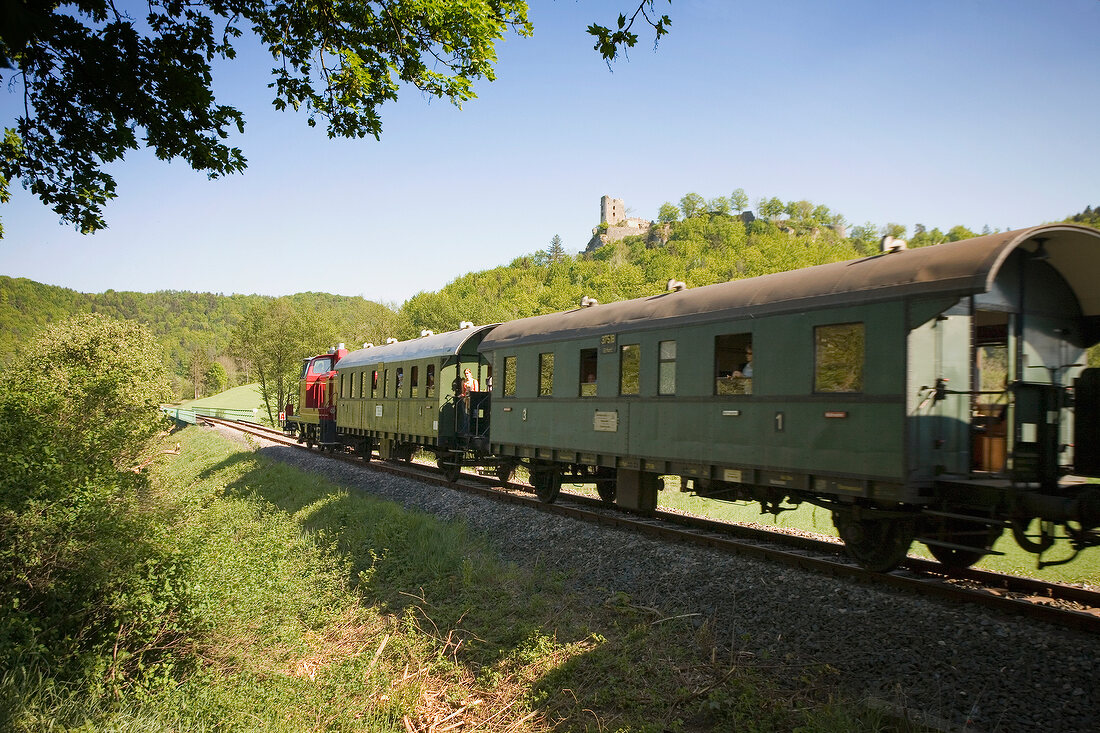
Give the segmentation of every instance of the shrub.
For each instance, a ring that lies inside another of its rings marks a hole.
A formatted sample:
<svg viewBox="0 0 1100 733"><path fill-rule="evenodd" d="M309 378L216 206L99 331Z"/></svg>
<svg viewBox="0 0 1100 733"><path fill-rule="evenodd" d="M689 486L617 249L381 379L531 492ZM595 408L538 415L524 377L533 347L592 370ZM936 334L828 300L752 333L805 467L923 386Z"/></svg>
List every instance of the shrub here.
<svg viewBox="0 0 1100 733"><path fill-rule="evenodd" d="M29 678L47 678L61 683L82 682L96 689L123 686L151 686L173 673L203 621L184 578L187 563L157 537L155 513L141 501L146 489L145 475L132 469L166 425L158 403L169 396L167 372L150 333L141 326L88 314L52 327L25 349L15 368L0 377L0 533L0 654L8 663L8 671Z"/></svg>

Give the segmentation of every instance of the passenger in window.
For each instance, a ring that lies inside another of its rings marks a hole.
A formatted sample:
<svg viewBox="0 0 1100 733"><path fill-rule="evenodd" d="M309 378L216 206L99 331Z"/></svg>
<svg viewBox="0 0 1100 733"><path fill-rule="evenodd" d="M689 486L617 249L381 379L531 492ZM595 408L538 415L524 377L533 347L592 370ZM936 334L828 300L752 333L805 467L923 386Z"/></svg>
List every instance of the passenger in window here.
<svg viewBox="0 0 1100 733"><path fill-rule="evenodd" d="M464 377L461 384L461 398L460 403L461 407L462 431L468 433L470 429L471 415L471 393L479 392L479 384L476 378L473 377L471 370L468 368L464 370Z"/></svg>
<svg viewBox="0 0 1100 733"><path fill-rule="evenodd" d="M468 400L469 396L469 393L479 391L479 385L477 380L473 376L471 370L467 368L464 371L464 378L462 384L462 397Z"/></svg>
<svg viewBox="0 0 1100 733"><path fill-rule="evenodd" d="M739 369L733 372L733 377L742 378L753 378L753 352L751 346L746 348L745 355L746 361L741 365Z"/></svg>

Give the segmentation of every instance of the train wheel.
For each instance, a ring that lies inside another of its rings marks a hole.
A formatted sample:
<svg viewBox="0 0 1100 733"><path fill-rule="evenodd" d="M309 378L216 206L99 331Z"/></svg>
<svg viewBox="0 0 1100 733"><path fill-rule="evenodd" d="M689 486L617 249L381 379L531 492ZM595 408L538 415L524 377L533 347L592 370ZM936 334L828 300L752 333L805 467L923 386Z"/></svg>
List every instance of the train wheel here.
<svg viewBox="0 0 1100 733"><path fill-rule="evenodd" d="M511 463L506 462L498 465L496 474L499 481L502 486L507 486L512 477L515 469L515 465Z"/></svg>
<svg viewBox="0 0 1100 733"><path fill-rule="evenodd" d="M450 483L455 483L461 475L461 463L459 457L448 455L441 455L437 460L437 466L442 472L446 480Z"/></svg>
<svg viewBox="0 0 1100 733"><path fill-rule="evenodd" d="M833 521L849 555L865 568L876 572L886 572L894 568L904 559L915 536L915 526L913 522L894 518L871 518L863 517L857 520L849 510L833 511Z"/></svg>
<svg viewBox="0 0 1100 733"><path fill-rule="evenodd" d="M596 485L597 493L602 502L606 504L614 504L617 494L617 485L614 483L605 483L601 482Z"/></svg>
<svg viewBox="0 0 1100 733"><path fill-rule="evenodd" d="M936 534L936 539L973 549L952 548L930 544L926 546L936 560L946 566L954 568L963 568L972 566L988 553L987 551L1004 531L1002 527L975 528L980 526L973 523L947 518Z"/></svg>
<svg viewBox="0 0 1100 733"><path fill-rule="evenodd" d="M531 477L531 481L538 499L544 503L552 503L557 499L560 492L561 484L561 474L559 470L552 468L541 468L539 469L532 469Z"/></svg>
<svg viewBox="0 0 1100 733"><path fill-rule="evenodd" d="M609 505L614 504L617 497L617 475L615 470L605 467L597 467L595 470L595 483L597 494L602 502Z"/></svg>

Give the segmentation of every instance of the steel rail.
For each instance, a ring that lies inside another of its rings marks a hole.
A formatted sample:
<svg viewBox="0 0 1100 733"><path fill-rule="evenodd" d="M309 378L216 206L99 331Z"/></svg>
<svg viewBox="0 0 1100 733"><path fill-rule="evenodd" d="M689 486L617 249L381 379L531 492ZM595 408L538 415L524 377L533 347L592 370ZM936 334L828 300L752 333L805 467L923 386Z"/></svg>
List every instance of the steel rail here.
<svg viewBox="0 0 1100 733"><path fill-rule="evenodd" d="M1017 615L1093 633L1100 633L1100 592L1080 587L970 568L956 569L918 558L908 557L899 569L885 574L864 569L846 556L840 543L665 511L659 511L643 515L628 512L596 499L570 492L560 494L564 502L547 504L530 495L530 486L512 483L502 489L498 479L463 472L458 482L448 482L436 468L412 462L365 461L349 454L331 453L331 457L395 475L478 494L499 501L520 504L537 510L606 526L620 527L668 541L677 541L777 562L811 571L909 591L953 601L970 603ZM252 423L204 417L203 421L256 435L289 446L307 448L281 431Z"/></svg>

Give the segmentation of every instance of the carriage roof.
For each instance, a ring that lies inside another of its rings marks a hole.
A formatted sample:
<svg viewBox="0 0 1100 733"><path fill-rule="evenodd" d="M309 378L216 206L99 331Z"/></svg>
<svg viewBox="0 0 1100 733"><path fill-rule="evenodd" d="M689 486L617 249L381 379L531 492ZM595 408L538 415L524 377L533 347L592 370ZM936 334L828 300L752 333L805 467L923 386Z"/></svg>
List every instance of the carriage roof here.
<svg viewBox="0 0 1100 733"><path fill-rule="evenodd" d="M337 370L374 365L383 363L453 356L460 354L468 342L476 341L476 337L491 329L491 324L424 336L404 341L358 349L347 354L337 365Z"/></svg>

